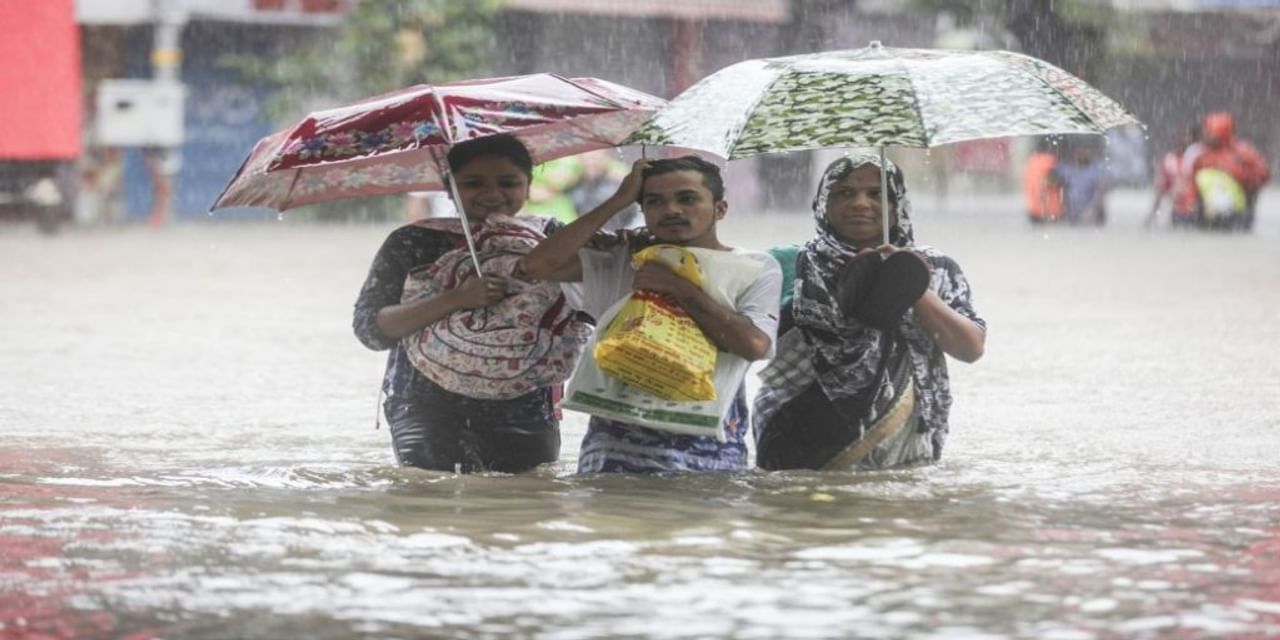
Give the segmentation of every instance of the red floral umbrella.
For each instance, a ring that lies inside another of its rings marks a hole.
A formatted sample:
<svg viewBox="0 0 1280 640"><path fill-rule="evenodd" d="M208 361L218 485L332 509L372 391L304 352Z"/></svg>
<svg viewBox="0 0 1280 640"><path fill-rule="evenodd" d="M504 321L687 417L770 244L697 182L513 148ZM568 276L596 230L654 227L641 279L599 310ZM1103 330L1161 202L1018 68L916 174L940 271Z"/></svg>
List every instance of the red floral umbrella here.
<svg viewBox="0 0 1280 640"><path fill-rule="evenodd" d="M296 126L261 139L212 207L259 206L284 210L312 203L361 196L445 189L446 152L455 143L500 133L516 135L529 149L536 163L619 144L666 101L623 86L593 78L568 79L551 73L416 86L344 106L311 113Z"/></svg>

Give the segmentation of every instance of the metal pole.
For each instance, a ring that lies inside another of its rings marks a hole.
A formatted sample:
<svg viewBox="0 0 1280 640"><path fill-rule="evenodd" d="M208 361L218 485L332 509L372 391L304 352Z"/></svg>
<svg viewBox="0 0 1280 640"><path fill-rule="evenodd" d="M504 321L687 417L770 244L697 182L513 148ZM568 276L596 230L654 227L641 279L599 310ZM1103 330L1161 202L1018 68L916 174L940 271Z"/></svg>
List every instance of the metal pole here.
<svg viewBox="0 0 1280 640"><path fill-rule="evenodd" d="M885 148L882 144L879 148L882 216L883 240L885 245L890 242L890 221L888 200L887 175L887 164L885 152Z"/></svg>
<svg viewBox="0 0 1280 640"><path fill-rule="evenodd" d="M177 82L179 78L182 58L181 41L181 34L187 20L186 4L180 0L153 0L156 21L151 60L155 79L162 82Z"/></svg>
<svg viewBox="0 0 1280 640"><path fill-rule="evenodd" d="M459 193L455 182L451 175L447 175L446 178L462 223L463 232L476 271L477 277L483 276L476 246L469 227L469 221L466 215L464 205Z"/></svg>
<svg viewBox="0 0 1280 640"><path fill-rule="evenodd" d="M155 21L151 60L154 80L157 84L170 85L179 85L182 59L181 38L188 16L185 0L153 0L152 4ZM151 156L147 161L153 184L153 202L149 222L154 226L165 225L171 216L173 193L173 177L177 172L180 161L179 148L175 146L153 147L144 153Z"/></svg>

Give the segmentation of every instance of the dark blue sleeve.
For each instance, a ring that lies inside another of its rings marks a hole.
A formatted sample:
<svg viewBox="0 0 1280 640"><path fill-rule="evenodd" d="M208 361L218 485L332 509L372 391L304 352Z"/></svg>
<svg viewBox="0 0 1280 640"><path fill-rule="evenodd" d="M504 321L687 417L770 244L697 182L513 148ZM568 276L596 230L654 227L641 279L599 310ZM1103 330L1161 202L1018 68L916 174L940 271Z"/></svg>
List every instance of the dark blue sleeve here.
<svg viewBox="0 0 1280 640"><path fill-rule="evenodd" d="M411 225L407 225L392 232L376 254L365 281L355 302L353 316L353 329L356 336L366 347L375 350L387 350L398 344L398 339L386 335L378 328L376 320L377 314L382 308L400 303L406 278L410 272L433 262L452 247L451 239L448 234Z"/></svg>
<svg viewBox="0 0 1280 640"><path fill-rule="evenodd" d="M359 341L371 350L386 350L394 346L398 340L385 335L377 326L376 319L378 311L385 307L399 303L404 281L409 269L404 263L402 252L398 250L401 243L396 231L386 239L376 255L354 305L353 330Z"/></svg>

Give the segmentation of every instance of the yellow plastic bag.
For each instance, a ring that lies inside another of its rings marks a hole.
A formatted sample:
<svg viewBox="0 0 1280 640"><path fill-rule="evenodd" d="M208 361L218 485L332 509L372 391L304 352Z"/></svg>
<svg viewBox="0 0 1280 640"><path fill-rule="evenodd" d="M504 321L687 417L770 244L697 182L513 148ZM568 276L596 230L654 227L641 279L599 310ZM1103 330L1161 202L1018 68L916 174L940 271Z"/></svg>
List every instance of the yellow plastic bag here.
<svg viewBox="0 0 1280 640"><path fill-rule="evenodd" d="M676 303L663 295L647 291L635 291L606 328L593 353L597 365L603 372L665 400L680 401L707 401L717 399L713 380L718 350L691 317ZM656 245L636 253L631 260L635 269L650 261L657 261L671 267L675 273L701 287L704 280L695 256L685 249L671 245Z"/></svg>

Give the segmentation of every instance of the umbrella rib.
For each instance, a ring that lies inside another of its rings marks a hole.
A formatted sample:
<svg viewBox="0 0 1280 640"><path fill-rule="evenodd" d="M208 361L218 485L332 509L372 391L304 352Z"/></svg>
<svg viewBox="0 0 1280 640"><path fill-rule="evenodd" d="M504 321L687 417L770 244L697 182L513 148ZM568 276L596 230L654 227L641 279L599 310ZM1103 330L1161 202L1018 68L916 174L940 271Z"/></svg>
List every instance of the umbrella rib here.
<svg viewBox="0 0 1280 640"><path fill-rule="evenodd" d="M610 141L606 140L595 134L593 130L587 128L587 122L596 116L586 116L565 122L571 130L577 132L585 140L595 144L612 145ZM613 115L611 114L596 114L602 116Z"/></svg>
<svg viewBox="0 0 1280 640"><path fill-rule="evenodd" d="M289 186L286 198L280 211L283 211L292 208L290 204L294 191L296 187L302 171L302 168L298 167L293 169L294 173Z"/></svg>
<svg viewBox="0 0 1280 640"><path fill-rule="evenodd" d="M432 100L436 103L439 109L439 122L443 125L440 129L448 145L452 146L456 141L452 139L452 129L445 129L449 123L444 102L438 91L432 91L431 96ZM439 168L439 163L437 159L437 165Z"/></svg>
<svg viewBox="0 0 1280 640"><path fill-rule="evenodd" d="M252 156L252 152L242 163L240 167L232 178L222 190L207 212L211 213L218 208L218 204L226 197L232 186L236 184L236 180L240 179Z"/></svg>
<svg viewBox="0 0 1280 640"><path fill-rule="evenodd" d="M932 135L927 126L923 109L920 104L918 88L908 66L899 59L894 60L901 65L911 90L910 92L912 105L917 113L923 135L924 143L924 147L928 148L931 144ZM885 144L879 145L883 148Z"/></svg>
<svg viewBox="0 0 1280 640"><path fill-rule="evenodd" d="M598 91L583 83L582 84L575 82L571 78L567 78L553 73L549 75L565 82L580 90L584 91L606 102L612 107L620 107L624 108L627 106L610 96L604 95Z"/></svg>

